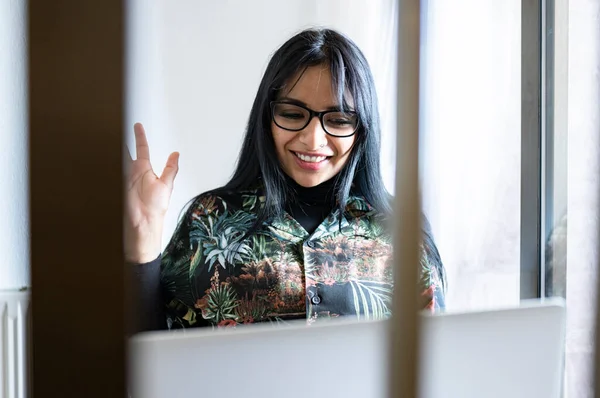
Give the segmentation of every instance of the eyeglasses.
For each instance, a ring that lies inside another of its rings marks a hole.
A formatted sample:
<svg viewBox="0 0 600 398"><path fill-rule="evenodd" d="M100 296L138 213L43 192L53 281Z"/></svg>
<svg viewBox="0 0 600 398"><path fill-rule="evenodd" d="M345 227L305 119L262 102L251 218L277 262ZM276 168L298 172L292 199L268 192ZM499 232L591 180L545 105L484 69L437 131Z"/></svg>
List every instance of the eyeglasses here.
<svg viewBox="0 0 600 398"><path fill-rule="evenodd" d="M358 125L358 117L356 113L351 111L342 112L337 110L333 110L321 112L317 112L303 106L281 101L272 101L271 105L272 119L277 126L288 131L300 131L307 127L310 122L315 116L319 118L323 129L327 134L337 137L350 137L357 131Z"/></svg>

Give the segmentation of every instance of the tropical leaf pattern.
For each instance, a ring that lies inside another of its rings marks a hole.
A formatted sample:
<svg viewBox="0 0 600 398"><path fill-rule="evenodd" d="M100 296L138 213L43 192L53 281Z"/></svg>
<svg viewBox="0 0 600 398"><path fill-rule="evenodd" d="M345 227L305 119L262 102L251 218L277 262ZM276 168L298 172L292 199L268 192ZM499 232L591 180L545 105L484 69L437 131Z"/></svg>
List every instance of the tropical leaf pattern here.
<svg viewBox="0 0 600 398"><path fill-rule="evenodd" d="M226 197L204 195L194 202L179 226L161 259L161 277L169 328L184 328L200 326L227 327L258 322L269 322L280 324L292 319L306 319L308 323L339 317L353 317L358 320L372 320L386 318L391 314L391 301L393 290L393 275L391 237L387 232L381 217L360 195L351 197L344 212L335 209L311 235L287 213L267 223L257 232L247 237L247 232L256 220L257 209L264 204L264 197L256 190ZM423 248L420 265L420 282L423 293L423 307L433 311L444 306L444 297L440 278L428 255L429 251Z"/></svg>

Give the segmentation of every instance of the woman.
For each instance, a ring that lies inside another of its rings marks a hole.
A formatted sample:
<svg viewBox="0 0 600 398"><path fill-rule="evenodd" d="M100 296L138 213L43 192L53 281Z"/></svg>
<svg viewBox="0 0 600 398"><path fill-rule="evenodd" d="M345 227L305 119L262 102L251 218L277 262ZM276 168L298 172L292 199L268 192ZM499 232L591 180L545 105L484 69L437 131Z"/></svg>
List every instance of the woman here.
<svg viewBox="0 0 600 398"><path fill-rule="evenodd" d="M198 196L184 215L164 253L160 257L162 226L178 165L178 153L171 154L162 175L158 178L152 171L147 143L142 125L136 124L137 160L132 162L128 189L127 258L134 264L141 291L138 310L143 329L182 328L208 325L222 327L265 321L279 322L291 319L307 319L309 323L338 316L351 316L357 319L378 319L389 315L393 284L391 234L385 222L391 216L391 198L385 189L380 170L380 126L374 82L366 59L355 44L334 30L311 30L300 32L284 44L272 57L261 82L251 112L239 160L233 177L225 186ZM426 224L420 266L424 308L443 308L444 269Z"/></svg>

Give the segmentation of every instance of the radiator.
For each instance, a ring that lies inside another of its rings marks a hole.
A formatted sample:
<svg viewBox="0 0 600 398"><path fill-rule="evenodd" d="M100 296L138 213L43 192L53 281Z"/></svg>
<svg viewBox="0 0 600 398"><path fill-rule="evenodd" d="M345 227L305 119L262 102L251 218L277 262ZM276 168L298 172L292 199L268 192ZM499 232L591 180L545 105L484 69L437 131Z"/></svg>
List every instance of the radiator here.
<svg viewBox="0 0 600 398"><path fill-rule="evenodd" d="M29 356L28 347L31 319L29 307L30 293L26 291L0 291L0 318L1 322L0 333L0 398L27 398L29 393L28 377L29 363Z"/></svg>

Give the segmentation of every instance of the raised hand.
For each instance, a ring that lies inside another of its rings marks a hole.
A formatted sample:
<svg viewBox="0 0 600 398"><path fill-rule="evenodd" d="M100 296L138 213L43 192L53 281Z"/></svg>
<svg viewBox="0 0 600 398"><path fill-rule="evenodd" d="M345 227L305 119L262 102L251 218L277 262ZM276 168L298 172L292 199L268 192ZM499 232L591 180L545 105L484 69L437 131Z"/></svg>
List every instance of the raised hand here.
<svg viewBox="0 0 600 398"><path fill-rule="evenodd" d="M170 153L165 167L160 177L155 174L151 165L149 147L143 124L137 123L134 127L136 147L136 160L132 159L128 152L129 160L125 187L126 191L125 242L125 254L128 261L138 263L144 263L154 260L161 253L161 240L165 214L168 208L173 188L174 181L178 171L179 152Z"/></svg>

